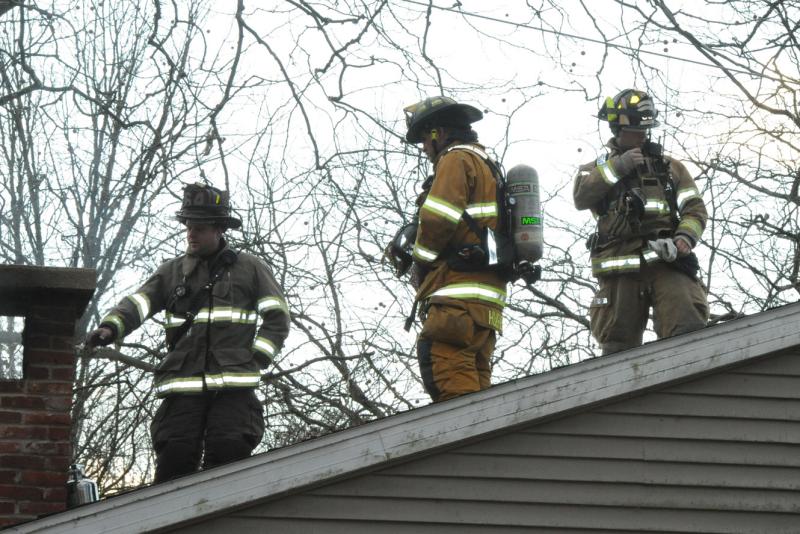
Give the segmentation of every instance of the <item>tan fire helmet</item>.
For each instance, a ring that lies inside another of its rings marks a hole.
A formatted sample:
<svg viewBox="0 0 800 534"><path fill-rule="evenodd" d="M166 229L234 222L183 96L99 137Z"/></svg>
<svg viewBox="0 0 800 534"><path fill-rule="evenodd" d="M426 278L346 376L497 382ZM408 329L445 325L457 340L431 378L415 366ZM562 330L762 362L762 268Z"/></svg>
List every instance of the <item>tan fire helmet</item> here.
<svg viewBox="0 0 800 534"><path fill-rule="evenodd" d="M437 96L428 98L404 108L407 128L406 140L410 143L422 143L422 133L426 130L438 127L450 127L467 128L471 124L483 119L483 113L478 109L470 105L456 102L453 98L442 96Z"/></svg>

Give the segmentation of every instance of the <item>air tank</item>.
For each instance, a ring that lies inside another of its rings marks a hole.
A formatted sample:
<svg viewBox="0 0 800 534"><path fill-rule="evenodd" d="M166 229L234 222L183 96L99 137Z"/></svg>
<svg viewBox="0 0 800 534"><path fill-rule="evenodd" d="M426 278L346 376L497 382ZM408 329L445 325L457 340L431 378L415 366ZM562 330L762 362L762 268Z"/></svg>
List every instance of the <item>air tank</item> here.
<svg viewBox="0 0 800 534"><path fill-rule="evenodd" d="M543 224L540 203L538 174L535 169L527 165L521 164L513 167L507 172L506 181L507 200L510 213L510 229L516 252L516 262L521 266L526 263L533 264L543 256Z"/></svg>
<svg viewBox="0 0 800 534"><path fill-rule="evenodd" d="M83 471L83 466L79 464L72 464L69 469L67 485L67 507L72 508L97 501L99 497L97 486L94 481L86 477Z"/></svg>

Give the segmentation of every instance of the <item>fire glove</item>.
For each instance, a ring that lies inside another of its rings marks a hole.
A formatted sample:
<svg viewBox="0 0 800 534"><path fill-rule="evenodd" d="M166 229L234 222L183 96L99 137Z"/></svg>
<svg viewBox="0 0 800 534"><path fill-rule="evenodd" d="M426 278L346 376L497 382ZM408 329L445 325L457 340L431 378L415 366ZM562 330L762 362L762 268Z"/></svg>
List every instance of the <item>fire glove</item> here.
<svg viewBox="0 0 800 534"><path fill-rule="evenodd" d="M617 174L623 177L628 175L636 169L638 165L645 163L646 159L640 148L633 148L623 153L622 155L611 158L610 162Z"/></svg>
<svg viewBox="0 0 800 534"><path fill-rule="evenodd" d="M660 258L666 262L674 262L677 258L677 248L671 238L662 238L660 239L647 241L650 247Z"/></svg>
<svg viewBox="0 0 800 534"><path fill-rule="evenodd" d="M114 333L109 327L100 327L90 332L85 339L85 347L92 348L98 346L105 346L111 344L114 339Z"/></svg>

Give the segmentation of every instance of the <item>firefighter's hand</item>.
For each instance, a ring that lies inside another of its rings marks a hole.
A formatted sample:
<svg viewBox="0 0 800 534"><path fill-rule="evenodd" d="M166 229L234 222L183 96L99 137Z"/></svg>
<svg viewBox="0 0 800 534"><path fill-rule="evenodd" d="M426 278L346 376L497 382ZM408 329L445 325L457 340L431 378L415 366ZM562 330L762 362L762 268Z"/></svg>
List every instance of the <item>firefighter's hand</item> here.
<svg viewBox="0 0 800 534"><path fill-rule="evenodd" d="M111 344L113 341L114 333L109 327L100 327L88 333L85 342L85 346L89 349L99 346L105 346Z"/></svg>
<svg viewBox="0 0 800 534"><path fill-rule="evenodd" d="M611 158L610 162L617 174L622 177L626 176L633 172L638 165L645 163L646 159L640 148L633 148L623 153L622 155Z"/></svg>
<svg viewBox="0 0 800 534"><path fill-rule="evenodd" d="M678 236L673 239L678 252L678 256L683 257L681 256L686 256L691 253L692 249L691 245L686 239L681 236Z"/></svg>

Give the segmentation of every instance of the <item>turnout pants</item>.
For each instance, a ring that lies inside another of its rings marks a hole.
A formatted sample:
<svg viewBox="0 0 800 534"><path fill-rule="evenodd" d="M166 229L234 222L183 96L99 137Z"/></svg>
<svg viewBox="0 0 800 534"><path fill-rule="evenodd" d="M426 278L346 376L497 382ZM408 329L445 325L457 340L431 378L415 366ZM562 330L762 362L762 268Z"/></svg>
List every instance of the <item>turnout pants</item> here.
<svg viewBox="0 0 800 534"><path fill-rule="evenodd" d="M197 471L201 464L204 469L248 457L262 438L264 431L263 408L252 389L240 390L226 390L193 394L178 394L165 397L158 409L151 424L151 435L156 456L155 484Z"/></svg>
<svg viewBox="0 0 800 534"><path fill-rule="evenodd" d="M476 324L466 309L448 305L432 304L427 313L417 344L417 354L424 387L435 403L469 393L485 389L491 386L491 358L495 345L496 338L495 331Z"/></svg>
<svg viewBox="0 0 800 534"><path fill-rule="evenodd" d="M691 278L682 272L662 262L643 266L639 273L623 274L599 278L599 288L590 307L591 332L601 346L604 355L642 345L643 333L646 327L651 306L653 310L654 329L659 339L684 333L703 328L707 323L709 311L706 292L700 282Z"/></svg>

